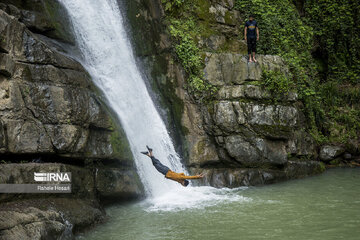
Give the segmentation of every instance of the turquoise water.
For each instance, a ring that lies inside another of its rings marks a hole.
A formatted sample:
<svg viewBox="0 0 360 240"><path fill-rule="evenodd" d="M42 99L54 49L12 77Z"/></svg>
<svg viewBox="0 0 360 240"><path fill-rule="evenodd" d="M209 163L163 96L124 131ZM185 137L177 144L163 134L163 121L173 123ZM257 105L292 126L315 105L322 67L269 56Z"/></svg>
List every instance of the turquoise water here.
<svg viewBox="0 0 360 240"><path fill-rule="evenodd" d="M233 190L215 190L203 201L182 207L183 198L179 204L171 205L156 205L156 201L145 201L124 205L112 206L106 209L109 218L108 222L87 233L77 236L77 239L105 240L110 239L131 239L142 240L165 239L204 239L208 240L217 239L275 239L279 240L316 239L333 240L344 239L360 239L360 168L354 169L332 169L321 175L294 181L258 187L241 188ZM198 191L204 191L201 187Z"/></svg>

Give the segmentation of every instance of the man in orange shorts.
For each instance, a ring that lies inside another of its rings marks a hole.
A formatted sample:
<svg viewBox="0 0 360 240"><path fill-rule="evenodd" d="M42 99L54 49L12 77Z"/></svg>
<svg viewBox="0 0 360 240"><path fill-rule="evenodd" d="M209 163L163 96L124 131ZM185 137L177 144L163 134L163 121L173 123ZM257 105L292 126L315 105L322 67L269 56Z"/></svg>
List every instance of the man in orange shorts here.
<svg viewBox="0 0 360 240"><path fill-rule="evenodd" d="M181 184L186 187L189 183L190 182L186 179L198 179L203 178L204 175L203 174L199 174L194 176L187 176L183 173L178 173L174 172L171 170L166 166L162 164L159 160L154 157L152 153L152 149L147 146L148 152L140 152L145 155L146 155L151 158L153 164L155 168L167 178L175 181L180 183Z"/></svg>

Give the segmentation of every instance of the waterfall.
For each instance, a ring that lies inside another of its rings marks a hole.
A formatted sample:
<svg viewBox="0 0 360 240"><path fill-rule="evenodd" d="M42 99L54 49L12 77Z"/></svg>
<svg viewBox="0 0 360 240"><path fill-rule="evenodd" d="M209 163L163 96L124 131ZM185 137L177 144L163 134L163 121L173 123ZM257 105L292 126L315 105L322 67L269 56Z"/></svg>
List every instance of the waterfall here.
<svg viewBox="0 0 360 240"><path fill-rule="evenodd" d="M139 175L149 197L159 196L171 190L183 188L180 184L166 179L153 167L150 159L139 152L146 150L146 144L154 149L154 155L165 165L175 171L186 172L175 150L165 125L160 116L147 90L144 80L137 66L127 34L117 0L58 0L66 8L73 26L76 43L82 55L80 61L87 70L95 83L103 92L111 108L115 111L119 118L129 141Z"/></svg>

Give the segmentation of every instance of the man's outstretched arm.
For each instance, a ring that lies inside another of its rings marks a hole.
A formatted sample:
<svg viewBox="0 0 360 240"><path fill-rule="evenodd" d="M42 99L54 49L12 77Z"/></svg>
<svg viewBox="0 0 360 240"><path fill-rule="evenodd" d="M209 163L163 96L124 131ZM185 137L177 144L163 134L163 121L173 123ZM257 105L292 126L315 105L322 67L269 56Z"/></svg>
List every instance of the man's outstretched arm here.
<svg viewBox="0 0 360 240"><path fill-rule="evenodd" d="M182 175L182 177L180 178L185 179L199 179L204 177L204 174L196 174L198 175L190 176Z"/></svg>
<svg viewBox="0 0 360 240"><path fill-rule="evenodd" d="M247 41L247 26L245 26L244 31L244 40Z"/></svg>

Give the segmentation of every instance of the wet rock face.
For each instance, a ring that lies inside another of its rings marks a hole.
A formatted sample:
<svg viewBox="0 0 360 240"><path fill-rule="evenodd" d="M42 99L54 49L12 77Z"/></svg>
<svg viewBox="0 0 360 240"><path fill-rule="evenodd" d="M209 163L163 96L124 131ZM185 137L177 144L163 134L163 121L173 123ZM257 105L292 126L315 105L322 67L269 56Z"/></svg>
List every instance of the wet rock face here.
<svg viewBox="0 0 360 240"><path fill-rule="evenodd" d="M198 161L203 156L192 155L188 161L194 172L205 171L206 178L203 183L218 187L224 186L233 187L237 186L263 184L315 174L324 171L320 163L315 161L299 161L303 159L314 159L316 155L314 139L305 131L304 117L300 109L296 92L291 92L280 100L275 102L270 92L260 86L263 69L282 71L287 77L288 69L280 57L267 55L266 56L258 55L258 63L248 63L246 55L229 53L206 53L204 73L207 80L219 88L215 101L202 105L201 110L203 119L199 121L202 125L210 142L214 144L204 146L203 152L216 148L216 154L206 160ZM195 134L190 131L190 135Z"/></svg>
<svg viewBox="0 0 360 240"><path fill-rule="evenodd" d="M73 233L77 232L81 229L88 228L95 223L104 221L104 213L103 209L99 209L99 206L90 201L85 200L62 198L47 198L45 199L33 199L21 200L17 202L8 202L0 205L0 239L3 240L13 239L30 240L53 239L73 239Z"/></svg>
<svg viewBox="0 0 360 240"><path fill-rule="evenodd" d="M97 169L95 173L95 186L100 198L104 202L113 202L121 200L135 199L143 194L143 189L141 188L141 184L135 172L130 170L125 170L110 168L105 168L103 169Z"/></svg>
<svg viewBox="0 0 360 240"><path fill-rule="evenodd" d="M204 125L208 135L214 137L218 148L220 162L232 161L235 165L247 167L280 167L285 165L290 157L293 158L310 157L314 155L314 148L312 138L306 132L302 130L305 126L303 120L304 118L296 103L297 99L297 93L291 93L279 102L274 102L270 93L259 86L263 69L282 71L285 75L289 74L287 68L279 56L258 56L258 63L248 63L245 55L226 53L208 53L204 70L206 78L219 88L217 100L209 104L203 109Z"/></svg>
<svg viewBox="0 0 360 240"><path fill-rule="evenodd" d="M86 168L67 164L55 163L10 163L8 164L0 164L0 182L3 184L29 184L36 183L34 180L34 172L71 172L72 176L71 183L71 194L62 194L62 197L69 197L81 199L95 199L98 197L102 198L100 199L111 198L118 200L134 199L142 195L142 189L135 172L129 169L123 169L106 167ZM17 195L17 199L30 197L28 195L15 194L0 194L0 202L10 201ZM44 194L32 194L32 197L43 198ZM51 196L56 197L61 194L47 194L47 197Z"/></svg>
<svg viewBox="0 0 360 240"><path fill-rule="evenodd" d="M0 44L2 51L0 60L2 65L0 86L1 92L0 96L1 140L1 148L3 153L20 154L60 154L76 158L88 157L93 158L113 158L113 152L111 144L112 124L110 117L92 92L91 80L86 72L79 63L49 47L31 32L15 18L0 10L0 31L2 40Z"/></svg>
<svg viewBox="0 0 360 240"><path fill-rule="evenodd" d="M8 211L1 211L0 223L1 239L44 239L42 238L51 239L58 239L66 229L65 223L62 219L60 213L53 210L43 211L37 208L29 207L24 212Z"/></svg>
<svg viewBox="0 0 360 240"><path fill-rule="evenodd" d="M205 177L194 184L203 185L208 185L221 188L222 187L227 187L232 188L242 186L251 186L275 183L286 180L300 178L320 173L323 171L321 164L317 161L288 161L281 170L277 169L251 168L239 168L235 167L229 168L208 168L204 169L200 168L191 168L190 171L195 172L202 171L205 175Z"/></svg>
<svg viewBox="0 0 360 240"><path fill-rule="evenodd" d="M139 0L128 4L137 4L138 12L129 12L129 17L134 20L135 45L139 56L144 59L152 75L157 86L164 90L162 93L165 99L170 102L170 107L176 112L171 115L180 122L178 128L182 130L181 152L185 163L192 173L204 172L207 179L203 184L219 187L263 184L315 174L324 170L320 163L315 161L316 153L314 140L307 131L297 92L291 92L278 101L274 101L273 96L260 86L263 69L281 71L286 76L290 76L288 68L281 57L270 55L257 55L258 63L248 63L247 46L243 40L243 28L245 20L234 7L234 0L219 0L201 1L201 7L196 10L196 17L200 20L199 24L206 22L202 27L206 29L206 34L200 33L197 37L197 43L204 61L204 77L219 89L214 101L206 104L195 103L186 89L187 77L182 68L168 52L173 47L169 37L163 29L167 27L160 19L166 15L159 0ZM147 36L151 34L152 41L145 41L143 31ZM154 6L160 10L154 12Z"/></svg>
<svg viewBox="0 0 360 240"><path fill-rule="evenodd" d="M18 20L23 23L26 27L32 31L63 42L74 44L74 39L71 33L70 24L66 11L58 1L48 0L0 0L0 9L13 16Z"/></svg>
<svg viewBox="0 0 360 240"><path fill-rule="evenodd" d="M58 13L49 11L56 5L56 1L37 0L21 1L0 0L0 172L0 183L33 183L33 172L72 172L72 193L60 195L0 194L0 239L58 239L69 230L72 235L75 228L82 229L93 224L105 216L100 204L104 198L119 199L137 198L143 196L142 187L137 175L128 143L121 129L99 98L88 74L78 62L50 46L54 39L71 43L71 36L59 34L64 30L56 24ZM34 197L40 202L46 201L43 205L37 207L36 202L31 202ZM47 36L53 39L45 41ZM70 223L74 229L68 229ZM45 199L52 198L51 203ZM35 160L40 163L30 163Z"/></svg>

